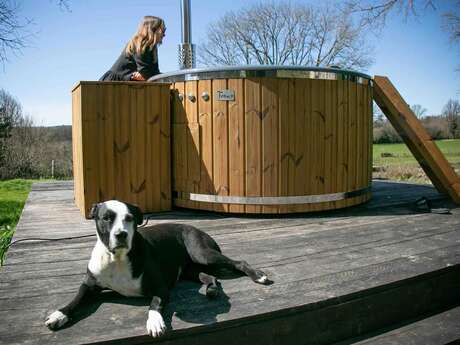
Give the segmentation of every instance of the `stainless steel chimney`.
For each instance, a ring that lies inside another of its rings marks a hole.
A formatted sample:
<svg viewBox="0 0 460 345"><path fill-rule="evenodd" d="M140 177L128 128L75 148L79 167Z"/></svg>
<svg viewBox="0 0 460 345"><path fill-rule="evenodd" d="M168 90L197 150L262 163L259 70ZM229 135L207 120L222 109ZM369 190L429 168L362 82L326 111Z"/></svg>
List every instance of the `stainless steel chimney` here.
<svg viewBox="0 0 460 345"><path fill-rule="evenodd" d="M190 0L181 0L181 14L182 42L179 46L179 68L184 69L195 68L195 46L191 42L191 19Z"/></svg>

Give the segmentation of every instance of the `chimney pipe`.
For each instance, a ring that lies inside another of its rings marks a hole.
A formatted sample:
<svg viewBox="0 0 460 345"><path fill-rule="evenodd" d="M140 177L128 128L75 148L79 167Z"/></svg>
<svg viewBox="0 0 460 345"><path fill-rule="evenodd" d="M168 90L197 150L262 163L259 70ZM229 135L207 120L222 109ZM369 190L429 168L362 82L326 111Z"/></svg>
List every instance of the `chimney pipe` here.
<svg viewBox="0 0 460 345"><path fill-rule="evenodd" d="M191 42L191 19L190 0L181 0L181 23L182 33L181 31L182 42L179 46L179 68L184 69L195 68L195 46Z"/></svg>

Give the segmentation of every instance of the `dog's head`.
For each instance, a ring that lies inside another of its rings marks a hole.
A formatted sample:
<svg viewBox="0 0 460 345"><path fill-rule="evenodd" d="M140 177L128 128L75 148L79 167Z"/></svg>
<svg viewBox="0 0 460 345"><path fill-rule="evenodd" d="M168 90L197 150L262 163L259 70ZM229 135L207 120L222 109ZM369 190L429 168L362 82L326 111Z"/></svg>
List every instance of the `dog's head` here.
<svg viewBox="0 0 460 345"><path fill-rule="evenodd" d="M100 240L110 252L114 254L123 252L127 253L131 249L132 241L137 225L141 225L143 220L142 214L140 210L137 206L132 205L115 200L111 200L102 203L94 204L90 212L90 219L94 219L96 223L97 233Z"/></svg>

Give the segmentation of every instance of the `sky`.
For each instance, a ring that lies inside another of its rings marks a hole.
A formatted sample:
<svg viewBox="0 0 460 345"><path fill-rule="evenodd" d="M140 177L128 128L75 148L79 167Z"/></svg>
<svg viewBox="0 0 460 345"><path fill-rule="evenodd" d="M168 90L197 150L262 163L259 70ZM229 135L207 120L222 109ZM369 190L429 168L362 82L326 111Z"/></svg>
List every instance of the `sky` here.
<svg viewBox="0 0 460 345"><path fill-rule="evenodd" d="M69 0L70 11L60 8L55 0L16 0L21 5L20 16L34 21L30 29L34 34L27 48L17 55L9 55L9 60L0 70L0 87L6 90L21 103L26 114L31 115L37 125L50 126L71 124L71 90L80 80L97 80L112 65L135 30L143 15L154 15L162 17L166 21L167 31L163 43L159 48L159 62L162 73L178 70L177 52L180 41L180 0ZM460 65L459 50L449 42L448 34L441 29L441 15L455 0L437 0L437 11L428 10L420 12L418 17L405 20L403 16L394 16L389 19L386 26L379 36L369 35L374 44L374 64L368 69L359 71L372 75L387 75L409 104L419 104L427 109L427 114L439 115L449 99L460 99L460 71L456 72ZM261 0L237 0L227 1L205 0L191 0L192 28L192 42L198 44L205 39L208 26L219 19L226 11L239 9Z"/></svg>

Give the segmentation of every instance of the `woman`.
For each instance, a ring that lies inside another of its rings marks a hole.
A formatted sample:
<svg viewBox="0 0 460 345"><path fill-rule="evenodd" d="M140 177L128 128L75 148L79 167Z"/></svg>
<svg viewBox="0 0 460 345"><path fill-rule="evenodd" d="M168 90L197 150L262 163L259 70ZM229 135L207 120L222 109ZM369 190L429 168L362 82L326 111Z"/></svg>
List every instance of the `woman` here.
<svg viewBox="0 0 460 345"><path fill-rule="evenodd" d="M110 69L99 79L102 81L127 81L132 80L139 81L143 81L148 79L152 76L160 73L158 67L158 60L157 45L161 44L166 30L164 22L161 18L153 16L145 16L136 33L127 44L123 52Z"/></svg>

